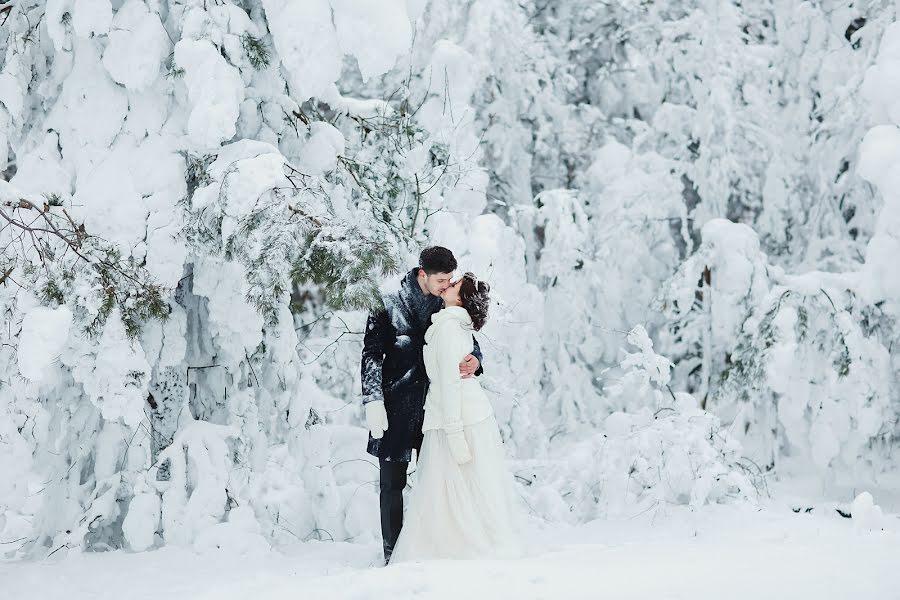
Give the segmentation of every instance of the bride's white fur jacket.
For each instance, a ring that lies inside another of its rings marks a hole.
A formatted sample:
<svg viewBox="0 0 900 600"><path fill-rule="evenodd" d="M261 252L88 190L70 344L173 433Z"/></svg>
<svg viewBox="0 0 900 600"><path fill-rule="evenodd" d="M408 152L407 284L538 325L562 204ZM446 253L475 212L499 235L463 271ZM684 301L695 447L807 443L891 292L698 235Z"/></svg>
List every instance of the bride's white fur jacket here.
<svg viewBox="0 0 900 600"><path fill-rule="evenodd" d="M472 325L471 317L463 307L451 305L432 315L432 323L425 335L424 360L430 383L426 398L423 431L442 429L449 435L458 434L465 427L483 421L494 413L489 401L476 378L462 379L459 370L459 365L463 358L473 350Z"/></svg>

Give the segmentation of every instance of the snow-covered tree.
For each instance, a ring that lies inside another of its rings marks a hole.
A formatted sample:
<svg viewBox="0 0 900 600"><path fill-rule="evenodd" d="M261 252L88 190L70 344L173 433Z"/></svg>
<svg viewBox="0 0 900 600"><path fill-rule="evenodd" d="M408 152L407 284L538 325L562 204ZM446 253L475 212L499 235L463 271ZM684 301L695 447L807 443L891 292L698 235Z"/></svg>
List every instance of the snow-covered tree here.
<svg viewBox="0 0 900 600"><path fill-rule="evenodd" d="M326 428L321 414L341 402L320 389L302 354L291 307L304 315L303 289L316 307L371 307L380 300L378 281L395 272L424 236L426 221L457 186L472 187L471 144L440 101L454 86L417 90L409 83L360 99L338 91L345 55L364 80L375 80L410 50L412 21L403 2L375 12L353 2L146 2L133 0L123 3L23 2L5 11L0 103L4 174L4 278L3 412L10 427L3 438L14 450L3 462L29 455L14 471L23 475L2 498L3 538L23 540L7 551L44 555L60 549L150 548L163 542L213 544L228 528L261 532L270 540L372 536L376 527L358 514L376 509L368 496L351 493L372 474L336 466L346 451L354 461L365 445L361 428ZM435 71L455 57L452 44L435 51ZM355 502L339 511L331 504Z"/></svg>

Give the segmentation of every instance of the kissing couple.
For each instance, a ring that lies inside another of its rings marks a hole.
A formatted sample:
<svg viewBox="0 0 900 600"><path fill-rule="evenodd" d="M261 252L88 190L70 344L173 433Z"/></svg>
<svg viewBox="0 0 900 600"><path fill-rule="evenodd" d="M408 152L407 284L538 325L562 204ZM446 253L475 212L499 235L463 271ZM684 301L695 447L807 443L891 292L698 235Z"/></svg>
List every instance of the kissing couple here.
<svg viewBox="0 0 900 600"><path fill-rule="evenodd" d="M469 272L454 278L457 262L450 249L434 245L421 251L418 265L405 275L398 290L383 296L384 307L368 314L361 363L362 392L369 437L367 452L379 459L381 523L385 564L412 560L503 556L516 555L518 545L512 523L512 482L505 467L503 447L493 409L477 378L483 373L483 356L474 335L487 323L490 286ZM413 449L416 453L415 485L405 519L403 496Z"/></svg>

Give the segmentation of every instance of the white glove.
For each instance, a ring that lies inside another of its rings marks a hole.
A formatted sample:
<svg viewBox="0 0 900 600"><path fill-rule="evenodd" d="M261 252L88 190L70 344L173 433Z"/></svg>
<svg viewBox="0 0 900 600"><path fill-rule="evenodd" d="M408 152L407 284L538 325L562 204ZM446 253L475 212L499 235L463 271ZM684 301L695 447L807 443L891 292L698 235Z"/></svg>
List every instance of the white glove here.
<svg viewBox="0 0 900 600"><path fill-rule="evenodd" d="M462 465L472 460L472 456L466 439L463 431L459 431L447 434L447 438L451 453L458 464Z"/></svg>
<svg viewBox="0 0 900 600"><path fill-rule="evenodd" d="M388 429L388 420L383 401L372 401L365 404L365 409L367 425L374 439L382 439L384 431Z"/></svg>

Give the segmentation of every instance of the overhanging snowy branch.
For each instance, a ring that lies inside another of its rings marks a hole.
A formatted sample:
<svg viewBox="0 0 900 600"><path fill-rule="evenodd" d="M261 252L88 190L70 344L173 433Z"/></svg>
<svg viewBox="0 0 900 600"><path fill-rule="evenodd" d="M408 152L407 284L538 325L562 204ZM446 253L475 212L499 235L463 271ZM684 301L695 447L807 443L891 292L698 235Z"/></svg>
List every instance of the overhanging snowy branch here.
<svg viewBox="0 0 900 600"><path fill-rule="evenodd" d="M148 318L166 318L168 311L163 288L155 283L149 273L132 259L123 258L119 249L110 242L87 232L83 223L76 220L63 206L60 197L53 196L40 200L17 193L4 182L0 204L0 284L11 282L21 287L37 290L45 302L64 304L76 281L80 279L87 282L99 301L99 309L94 313L82 314L86 333L98 334L114 306L119 306L126 329L131 336L137 335L141 324Z"/></svg>

